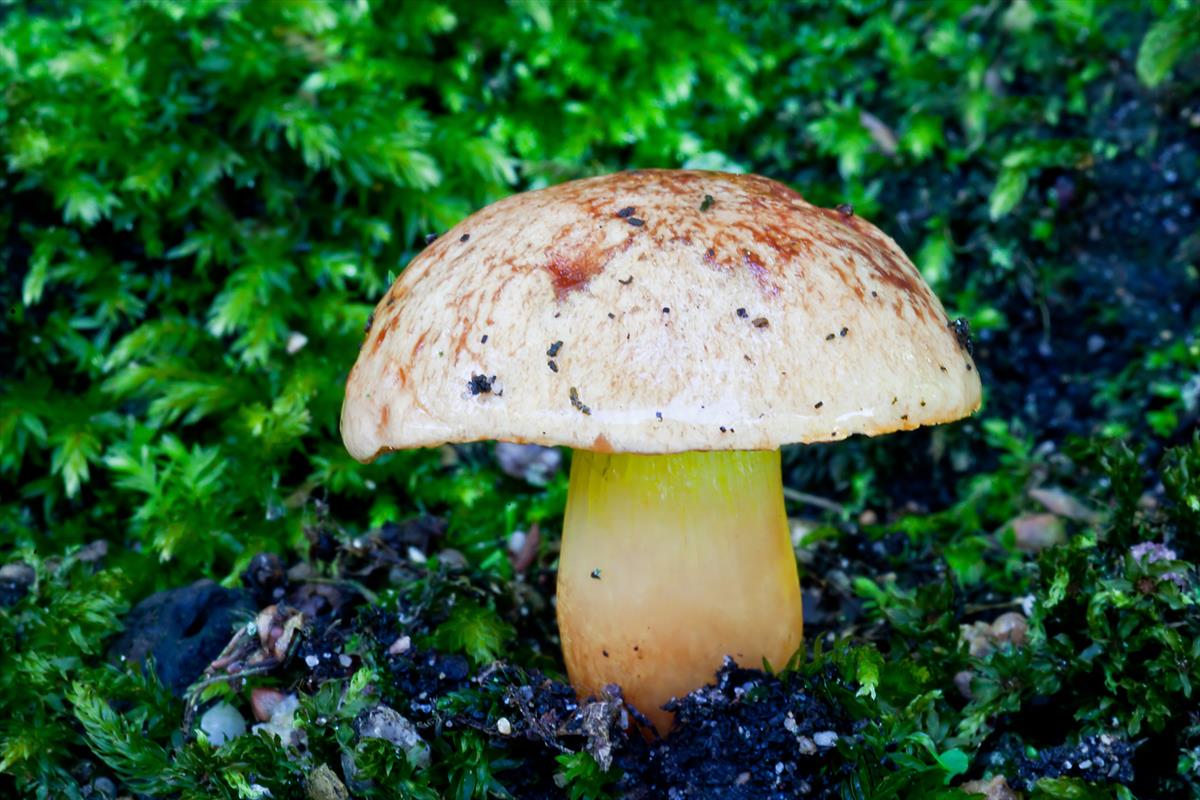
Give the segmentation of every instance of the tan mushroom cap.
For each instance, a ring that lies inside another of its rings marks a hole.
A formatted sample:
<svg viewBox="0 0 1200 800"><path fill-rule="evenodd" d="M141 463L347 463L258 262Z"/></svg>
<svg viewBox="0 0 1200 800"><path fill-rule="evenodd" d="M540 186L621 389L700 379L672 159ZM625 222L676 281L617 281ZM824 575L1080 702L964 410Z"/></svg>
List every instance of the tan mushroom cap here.
<svg viewBox="0 0 1200 800"><path fill-rule="evenodd" d="M580 180L508 197L471 215L415 257L379 304L348 382L340 426L352 456L364 461L390 450L487 439L568 446L605 452L664 453L698 450L773 449L788 443L839 440L856 433L873 435L956 420L978 409L982 388L972 360L940 303L900 248L877 228L848 210L818 208L778 182L757 176L700 171L639 170Z"/></svg>

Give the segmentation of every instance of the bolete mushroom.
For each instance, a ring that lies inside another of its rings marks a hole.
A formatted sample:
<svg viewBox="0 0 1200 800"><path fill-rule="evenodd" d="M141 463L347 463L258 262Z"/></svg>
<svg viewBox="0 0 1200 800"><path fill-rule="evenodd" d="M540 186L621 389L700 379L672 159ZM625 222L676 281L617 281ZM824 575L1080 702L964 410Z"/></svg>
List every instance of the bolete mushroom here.
<svg viewBox="0 0 1200 800"><path fill-rule="evenodd" d="M782 496L779 446L879 434L959 419L979 407L981 387L962 324L953 322L899 246L847 206L820 209L780 183L761 177L700 171L638 170L570 182L505 198L469 216L415 257L377 306L347 387L340 428L351 455L365 461L389 450L489 439L574 447L558 577L557 613L566 667L577 692L592 694L612 682L663 731L671 722L661 704L707 682L727 654L747 665L786 663L802 641L801 597Z"/></svg>

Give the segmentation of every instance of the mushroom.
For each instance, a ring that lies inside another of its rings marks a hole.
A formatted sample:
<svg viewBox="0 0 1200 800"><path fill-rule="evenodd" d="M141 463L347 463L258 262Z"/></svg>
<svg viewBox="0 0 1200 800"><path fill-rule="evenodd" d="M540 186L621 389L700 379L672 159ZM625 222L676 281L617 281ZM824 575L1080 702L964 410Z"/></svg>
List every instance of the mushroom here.
<svg viewBox="0 0 1200 800"><path fill-rule="evenodd" d="M727 655L746 665L784 666L802 642L801 596L782 495L779 446L880 434L958 419L978 409L981 389L963 322L952 321L899 246L848 207L819 208L781 184L759 176L700 171L637 170L575 181L506 198L471 215L413 259L378 305L347 386L340 427L349 453L365 462L388 450L490 439L574 448L558 575L557 616L568 677L582 696L618 683L626 698L665 732L673 718L661 705L709 681Z"/></svg>

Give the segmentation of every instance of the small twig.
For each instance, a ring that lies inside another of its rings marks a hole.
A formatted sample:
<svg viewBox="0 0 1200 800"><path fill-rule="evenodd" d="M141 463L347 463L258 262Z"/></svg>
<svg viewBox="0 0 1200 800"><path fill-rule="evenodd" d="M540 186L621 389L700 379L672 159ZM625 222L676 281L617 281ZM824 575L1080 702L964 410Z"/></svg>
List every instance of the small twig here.
<svg viewBox="0 0 1200 800"><path fill-rule="evenodd" d="M1006 601L987 604L981 604L964 607L963 611L964 615L975 614L983 611L994 610L1005 608L1018 607L1022 605L1020 598Z"/></svg>
<svg viewBox="0 0 1200 800"><path fill-rule="evenodd" d="M340 586L344 586L349 588L363 596L371 605L377 604L378 600L376 593L366 587L358 581L350 578L328 578L315 576L303 579L302 583L307 583Z"/></svg>
<svg viewBox="0 0 1200 800"><path fill-rule="evenodd" d="M846 509L843 505L831 500L787 487L783 487L783 492L785 499L795 502L809 505L825 509L838 514L842 514L846 513Z"/></svg>

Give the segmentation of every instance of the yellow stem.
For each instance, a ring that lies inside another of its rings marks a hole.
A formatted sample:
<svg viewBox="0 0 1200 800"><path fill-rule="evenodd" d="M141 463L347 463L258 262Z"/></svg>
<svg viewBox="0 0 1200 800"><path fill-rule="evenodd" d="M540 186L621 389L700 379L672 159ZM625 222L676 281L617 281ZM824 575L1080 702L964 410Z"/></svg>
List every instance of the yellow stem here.
<svg viewBox="0 0 1200 800"><path fill-rule="evenodd" d="M648 716L662 733L670 727L672 715L660 709L663 702L710 682L727 654L744 666L759 667L765 657L775 668L785 664L802 642L801 594L784 510L779 451L729 451L652 455L574 452L558 577L557 611L564 656L572 683L581 695L596 693L608 683L620 684L627 700Z"/></svg>

